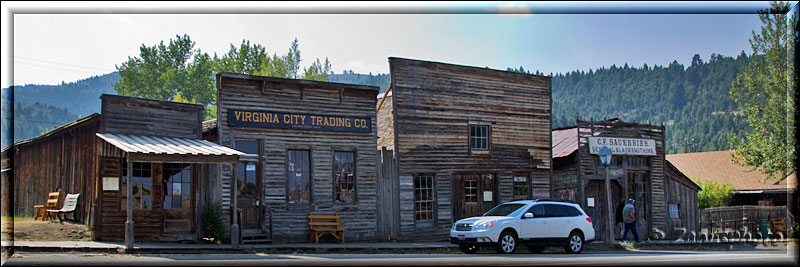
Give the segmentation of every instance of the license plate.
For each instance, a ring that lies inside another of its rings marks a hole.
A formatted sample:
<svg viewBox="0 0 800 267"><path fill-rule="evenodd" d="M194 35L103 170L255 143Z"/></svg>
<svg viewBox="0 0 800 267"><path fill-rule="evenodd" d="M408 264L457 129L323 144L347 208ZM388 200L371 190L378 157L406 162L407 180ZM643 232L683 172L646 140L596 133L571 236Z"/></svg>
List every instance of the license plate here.
<svg viewBox="0 0 800 267"><path fill-rule="evenodd" d="M459 240L464 240L465 239L465 235L461 234L459 234L458 237Z"/></svg>

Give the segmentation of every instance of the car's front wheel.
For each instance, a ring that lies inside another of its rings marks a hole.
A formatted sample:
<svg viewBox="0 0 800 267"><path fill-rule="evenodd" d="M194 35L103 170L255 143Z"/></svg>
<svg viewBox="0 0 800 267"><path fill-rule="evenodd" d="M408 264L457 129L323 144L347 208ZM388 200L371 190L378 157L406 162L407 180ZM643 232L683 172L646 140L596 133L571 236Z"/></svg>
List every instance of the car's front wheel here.
<svg viewBox="0 0 800 267"><path fill-rule="evenodd" d="M568 242L565 246L564 248L567 253L574 254L580 253L583 250L584 244L583 236L578 232L574 231L572 232L571 232L568 238Z"/></svg>
<svg viewBox="0 0 800 267"><path fill-rule="evenodd" d="M478 248L477 246L473 245L459 245L459 248L463 253L468 254L473 254L477 252Z"/></svg>
<svg viewBox="0 0 800 267"><path fill-rule="evenodd" d="M505 231L500 234L499 240L495 248L497 253L504 254L509 254L513 253L516 249L517 241L517 236L513 232L509 231Z"/></svg>

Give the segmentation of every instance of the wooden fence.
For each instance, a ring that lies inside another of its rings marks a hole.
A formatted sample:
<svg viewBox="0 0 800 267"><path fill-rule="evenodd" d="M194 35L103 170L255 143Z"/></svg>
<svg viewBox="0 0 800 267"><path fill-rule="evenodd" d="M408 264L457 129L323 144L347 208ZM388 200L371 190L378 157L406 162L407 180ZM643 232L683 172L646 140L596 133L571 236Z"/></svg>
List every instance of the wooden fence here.
<svg viewBox="0 0 800 267"><path fill-rule="evenodd" d="M397 240L399 231L399 181L397 178L395 158L392 150L387 150L385 146L379 151L377 159L378 197L378 236L380 240L392 239Z"/></svg>
<svg viewBox="0 0 800 267"><path fill-rule="evenodd" d="M722 236L729 238L733 238L737 237L744 238L751 237L754 239L763 238L758 229L759 221L764 220L770 222L770 233L773 234L771 222L778 220L785 220L787 228L791 228L792 223L794 219L786 206L735 206L729 207L708 208L701 211L701 229L712 238ZM782 237L792 236L790 232Z"/></svg>

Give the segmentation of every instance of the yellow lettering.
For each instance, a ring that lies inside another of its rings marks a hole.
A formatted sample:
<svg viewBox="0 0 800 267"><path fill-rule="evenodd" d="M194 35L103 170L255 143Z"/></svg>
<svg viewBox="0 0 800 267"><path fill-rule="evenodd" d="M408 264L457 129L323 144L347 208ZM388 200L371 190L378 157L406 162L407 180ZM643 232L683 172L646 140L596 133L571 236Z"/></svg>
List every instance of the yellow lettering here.
<svg viewBox="0 0 800 267"><path fill-rule="evenodd" d="M360 123L361 121L357 119L353 122L355 122L355 127L357 128L361 128Z"/></svg>
<svg viewBox="0 0 800 267"><path fill-rule="evenodd" d="M283 119L284 123L289 124L290 122L291 116L289 114L285 114L283 117Z"/></svg>
<svg viewBox="0 0 800 267"><path fill-rule="evenodd" d="M344 122L344 126L349 128L351 127L351 123L350 118L345 118Z"/></svg>
<svg viewBox="0 0 800 267"><path fill-rule="evenodd" d="M241 112L239 111L234 111L235 115L237 121L241 120L240 119Z"/></svg>
<svg viewBox="0 0 800 267"><path fill-rule="evenodd" d="M252 113L250 112L245 112L245 116L244 119L245 121L252 120Z"/></svg>
<svg viewBox="0 0 800 267"><path fill-rule="evenodd" d="M304 125L305 125L304 121L306 117L305 115L301 115L301 124Z"/></svg>
<svg viewBox="0 0 800 267"><path fill-rule="evenodd" d="M275 123L279 123L279 119L277 115L278 114L271 114L272 116L272 122Z"/></svg>

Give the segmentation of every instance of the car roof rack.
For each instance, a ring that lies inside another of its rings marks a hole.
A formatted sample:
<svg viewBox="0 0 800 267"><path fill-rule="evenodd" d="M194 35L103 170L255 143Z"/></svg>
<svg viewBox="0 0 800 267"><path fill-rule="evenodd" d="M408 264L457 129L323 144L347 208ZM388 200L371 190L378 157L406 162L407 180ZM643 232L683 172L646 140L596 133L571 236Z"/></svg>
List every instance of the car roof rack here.
<svg viewBox="0 0 800 267"><path fill-rule="evenodd" d="M570 200L560 199L554 199L540 198L542 199L537 199L533 201L536 202L548 201L552 202L562 202L576 204L576 203Z"/></svg>

